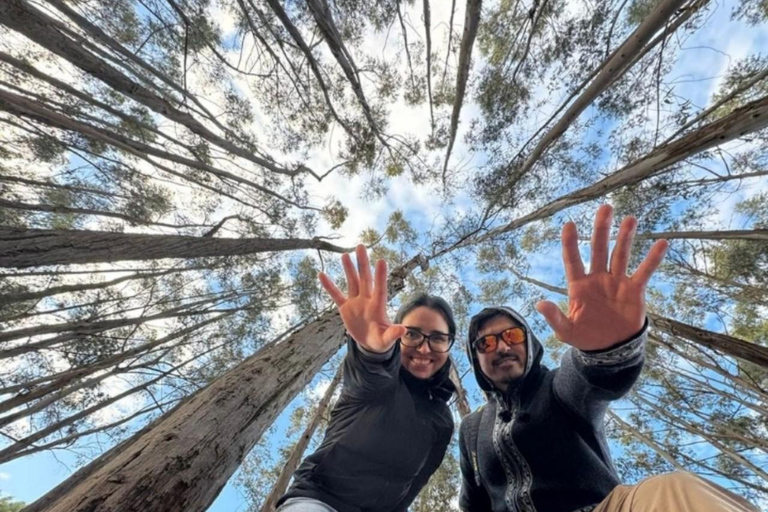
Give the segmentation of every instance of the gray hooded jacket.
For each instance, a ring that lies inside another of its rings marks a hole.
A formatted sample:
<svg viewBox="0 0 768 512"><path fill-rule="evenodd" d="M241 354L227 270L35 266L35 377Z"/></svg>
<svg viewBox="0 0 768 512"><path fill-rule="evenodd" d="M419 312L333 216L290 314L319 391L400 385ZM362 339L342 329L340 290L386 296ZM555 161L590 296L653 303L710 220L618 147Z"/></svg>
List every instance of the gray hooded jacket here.
<svg viewBox="0 0 768 512"><path fill-rule="evenodd" d="M643 366L643 347L646 339L647 323L637 335L605 351L585 352L572 348L564 355L559 368L551 370L542 365L543 347L533 334L524 318L511 308L499 307L485 309L471 320L468 350L478 384L489 397L488 403L465 418L460 427L462 486L459 505L463 512L563 512L588 511L604 499L613 488L620 483L608 449L604 428L604 415L609 403L622 397L634 384ZM479 317L494 311L508 316L527 329L527 358L524 376L510 386L506 393L499 392L482 372L470 342L477 337Z"/></svg>

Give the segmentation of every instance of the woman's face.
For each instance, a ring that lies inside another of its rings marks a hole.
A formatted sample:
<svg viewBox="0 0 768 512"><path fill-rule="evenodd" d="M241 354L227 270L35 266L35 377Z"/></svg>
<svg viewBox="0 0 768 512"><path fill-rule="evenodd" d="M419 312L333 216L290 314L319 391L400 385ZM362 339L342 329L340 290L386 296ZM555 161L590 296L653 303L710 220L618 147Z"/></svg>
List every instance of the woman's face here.
<svg viewBox="0 0 768 512"><path fill-rule="evenodd" d="M446 362L449 356L448 352L442 353L432 351L426 338L421 345L416 348L407 346L401 342L401 360L403 367L416 377L422 379L427 379L433 376ZM424 306L420 306L407 313L402 321L402 325L414 328L425 334L441 333L448 334L449 330L447 322L440 312Z"/></svg>

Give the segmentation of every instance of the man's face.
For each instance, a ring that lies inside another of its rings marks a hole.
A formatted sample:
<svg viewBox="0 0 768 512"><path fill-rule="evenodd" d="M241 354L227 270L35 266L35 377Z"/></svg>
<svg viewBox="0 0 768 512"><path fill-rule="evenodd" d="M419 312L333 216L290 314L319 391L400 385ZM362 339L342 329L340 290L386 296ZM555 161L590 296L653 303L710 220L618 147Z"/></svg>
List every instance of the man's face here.
<svg viewBox="0 0 768 512"><path fill-rule="evenodd" d="M487 378L501 391L506 391L509 383L520 378L524 375L527 355L525 342L511 346L499 339L495 351L483 354L476 351L481 369ZM485 321L478 333L478 337L491 334L497 334L511 327L520 327L517 323L505 315L498 315Z"/></svg>

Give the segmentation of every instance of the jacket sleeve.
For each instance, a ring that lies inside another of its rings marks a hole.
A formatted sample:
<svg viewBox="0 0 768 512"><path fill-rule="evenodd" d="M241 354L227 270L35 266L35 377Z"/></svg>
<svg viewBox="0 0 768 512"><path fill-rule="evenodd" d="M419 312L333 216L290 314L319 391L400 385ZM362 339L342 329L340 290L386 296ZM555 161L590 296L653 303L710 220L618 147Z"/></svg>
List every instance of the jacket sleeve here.
<svg viewBox="0 0 768 512"><path fill-rule="evenodd" d="M470 421L479 421L479 412L475 412L478 416L475 419L468 416L462 421L459 432L460 460L460 467L462 480L459 501L459 509L463 512L489 512L491 509L491 500L485 488L479 483L479 479L477 473L477 456L472 446L468 446L470 442L468 433Z"/></svg>
<svg viewBox="0 0 768 512"><path fill-rule="evenodd" d="M347 352L344 363L343 380L343 393L355 399L366 400L371 399L394 390L398 383L400 366L401 366L399 345L395 344L387 353L381 353L370 352L354 341L351 337L347 336Z"/></svg>
<svg viewBox="0 0 768 512"><path fill-rule="evenodd" d="M641 372L644 361L644 347L647 337L648 319L638 334L606 350L585 352L572 347L564 356L560 367L556 372L554 379L554 391L559 400L573 412L589 421L602 417L610 402L623 397L633 386Z"/></svg>

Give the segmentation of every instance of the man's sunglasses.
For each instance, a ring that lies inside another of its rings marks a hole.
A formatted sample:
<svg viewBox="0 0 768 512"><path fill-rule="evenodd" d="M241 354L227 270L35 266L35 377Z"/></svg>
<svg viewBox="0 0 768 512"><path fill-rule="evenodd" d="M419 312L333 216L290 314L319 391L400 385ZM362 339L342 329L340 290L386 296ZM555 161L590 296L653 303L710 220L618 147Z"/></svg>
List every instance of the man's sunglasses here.
<svg viewBox="0 0 768 512"><path fill-rule="evenodd" d="M521 327L511 327L495 334L488 334L478 338L471 344L476 351L482 354L493 352L498 349L499 340L504 341L509 347L523 343L526 339L525 330Z"/></svg>

